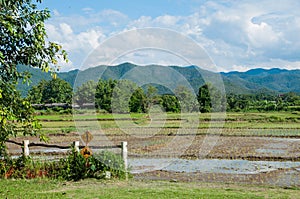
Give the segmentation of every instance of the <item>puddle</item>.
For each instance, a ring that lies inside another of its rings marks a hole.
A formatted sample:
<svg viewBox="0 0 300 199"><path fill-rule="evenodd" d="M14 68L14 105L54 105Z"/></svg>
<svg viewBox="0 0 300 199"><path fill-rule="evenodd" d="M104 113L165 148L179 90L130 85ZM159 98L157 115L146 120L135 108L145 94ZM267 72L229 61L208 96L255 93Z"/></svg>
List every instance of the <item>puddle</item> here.
<svg viewBox="0 0 300 199"><path fill-rule="evenodd" d="M284 155L286 154L286 150L280 149L256 149L255 151L258 153L265 153L275 155Z"/></svg>
<svg viewBox="0 0 300 199"><path fill-rule="evenodd" d="M271 148L284 149L288 148L289 147L288 144L282 143L268 143L270 144L265 144L265 147Z"/></svg>
<svg viewBox="0 0 300 199"><path fill-rule="evenodd" d="M275 170L280 169L286 169L291 168L300 167L300 162L293 162L289 161L285 162L275 161L259 161L237 160L215 159L189 160L170 158L169 159L165 158L156 159L152 158L134 158L128 160L132 173L140 173L149 171L160 170L178 172L184 172L188 173L193 172L216 173L235 174L256 174Z"/></svg>
<svg viewBox="0 0 300 199"><path fill-rule="evenodd" d="M67 153L67 152L71 150L69 149L61 149L52 148L48 149L31 149L30 152L35 153L56 153L54 152L61 153Z"/></svg>
<svg viewBox="0 0 300 199"><path fill-rule="evenodd" d="M260 137L261 140L269 141L282 142L293 143L297 142L295 143L299 142L300 144L300 139L298 138L290 138L274 137Z"/></svg>
<svg viewBox="0 0 300 199"><path fill-rule="evenodd" d="M273 185L287 187L300 186L300 178L299 171L293 170L292 170L280 174L277 178L271 178L267 180L267 183Z"/></svg>
<svg viewBox="0 0 300 199"><path fill-rule="evenodd" d="M289 143L291 144L299 142L300 145L300 139L284 138L261 138L264 139L268 139L269 142L271 141L272 142L270 143L265 143L263 147L255 150L258 153L266 154L275 156L286 155L288 152L289 146L290 148ZM272 143L274 141L276 142Z"/></svg>

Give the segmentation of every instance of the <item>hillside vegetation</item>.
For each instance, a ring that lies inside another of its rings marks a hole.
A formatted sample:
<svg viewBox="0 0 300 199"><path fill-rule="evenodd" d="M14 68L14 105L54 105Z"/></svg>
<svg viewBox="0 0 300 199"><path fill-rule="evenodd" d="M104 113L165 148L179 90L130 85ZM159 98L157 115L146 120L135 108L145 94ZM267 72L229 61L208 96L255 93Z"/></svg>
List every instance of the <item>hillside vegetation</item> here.
<svg viewBox="0 0 300 199"><path fill-rule="evenodd" d="M256 94L260 93L271 94L277 94L291 92L300 93L300 88L299 84L300 80L300 70L286 70L275 68L270 70L262 69L253 69L246 72L238 72L220 73L224 83L227 94L231 93L236 94ZM119 65L107 67L108 66L99 66L81 71L79 70L74 70L67 72L62 72L58 73L58 77L64 80L77 87L90 80L98 81L100 77L105 80L110 79L121 79L126 73L134 68L144 66L139 66L129 63L124 63ZM211 72L193 66L181 67L177 66L167 66L183 75L197 93L198 88L205 83L202 76L213 76L218 74ZM32 84L28 85L19 83L18 88L22 93L23 97L33 85L37 85L42 79L47 80L51 79L50 74L44 73L38 69L31 68L24 66L17 68L21 71L28 70L32 75L32 79L31 77ZM160 93L168 92L165 87L158 87ZM162 66L152 65L148 67L157 67L153 70L159 70ZM177 80L174 76L173 81L176 82ZM172 80L172 76L167 78Z"/></svg>

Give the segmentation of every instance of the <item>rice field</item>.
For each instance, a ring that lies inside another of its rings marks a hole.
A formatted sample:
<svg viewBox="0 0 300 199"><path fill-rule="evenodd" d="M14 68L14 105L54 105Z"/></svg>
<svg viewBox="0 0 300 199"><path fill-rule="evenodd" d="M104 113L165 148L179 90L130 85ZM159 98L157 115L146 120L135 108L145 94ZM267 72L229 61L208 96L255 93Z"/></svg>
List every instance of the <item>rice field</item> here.
<svg viewBox="0 0 300 199"><path fill-rule="evenodd" d="M148 129L160 129L156 132L159 134L165 135L177 133L184 133L184 131L177 131L181 128L197 128L192 133L199 134L217 133L223 135L261 136L291 136L295 137L300 136L300 113L296 112L291 113L289 112L253 113L226 113L226 115L217 113L205 114L179 114L169 113L164 117L157 116L152 120L148 114L108 114L106 113L94 114L90 112L86 112L86 113L70 115L38 115L37 117L42 125L42 131L48 134L65 133L80 131L93 131L100 130L110 134L122 134L123 129L131 129L135 132L142 133ZM212 128L219 129L218 131L209 131L206 129L214 129Z"/></svg>
<svg viewBox="0 0 300 199"><path fill-rule="evenodd" d="M168 159L176 158L175 164L176 168L189 167L188 161L193 160L215 161L222 160L216 168L234 169L223 164L223 162L234 160L233 162L248 161L257 174L229 174L217 172L209 173L201 172L202 166L198 172L184 172L160 170L135 174L135 178L142 179L172 180L185 181L235 183L286 186L298 186L300 167L293 164L299 165L300 157L300 113L296 112L241 113L230 113L182 114L168 113L164 115L130 114L120 114L94 113L90 111L83 111L79 113L66 115L38 113L37 117L42 125L42 130L51 138L50 143L68 146L74 141L80 140L80 135L87 130L93 134L93 139L89 146L109 146L118 145L122 141L128 141L128 158L153 159L163 158ZM292 168L276 168L266 164L266 170L260 169L261 161L273 162L279 165L283 162L291 162ZM152 165L147 165L147 161L142 162L137 168L148 168ZM17 138L19 142L24 138ZM31 141L38 142L37 138ZM204 149L209 150L206 154Z"/></svg>

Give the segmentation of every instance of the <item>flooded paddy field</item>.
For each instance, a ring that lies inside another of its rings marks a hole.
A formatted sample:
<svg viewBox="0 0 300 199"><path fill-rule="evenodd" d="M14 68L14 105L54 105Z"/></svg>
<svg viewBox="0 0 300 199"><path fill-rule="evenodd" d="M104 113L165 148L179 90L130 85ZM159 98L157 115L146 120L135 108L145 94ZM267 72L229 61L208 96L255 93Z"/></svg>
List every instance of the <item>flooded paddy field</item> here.
<svg viewBox="0 0 300 199"><path fill-rule="evenodd" d="M129 164L131 172L136 179L170 180L179 181L195 181L232 183L261 184L281 186L300 186L300 138L294 137L272 136L274 137L259 136L205 135L201 134L189 135L177 135L169 129L170 134L159 134L148 136L145 133L141 135L137 129L135 134L116 134L108 133L113 129L107 129L106 134L102 131L93 133L95 139L88 145L93 146L111 146L120 144L121 141L128 141L128 148ZM51 135L50 143L60 144L68 147L73 141L80 140L80 134L76 133L71 133L63 135ZM63 157L58 154L66 154L68 150L64 150L52 148L31 147L31 152L51 159L51 156ZM9 152L16 155L21 153L21 147L8 143ZM203 153L203 146L209 141L213 143L209 151ZM19 137L14 140L21 142L25 137ZM116 153L120 153L120 149L111 149ZM34 139L30 138L32 142L38 142L38 138ZM98 151L94 149L95 154Z"/></svg>
<svg viewBox="0 0 300 199"><path fill-rule="evenodd" d="M245 160L207 159L197 160L175 159L131 159L129 162L132 167L132 172L137 179L167 180L174 181L203 182L213 182L234 183L257 184L272 185L284 187L300 187L300 162L294 162L288 161L284 162L276 161L251 161Z"/></svg>

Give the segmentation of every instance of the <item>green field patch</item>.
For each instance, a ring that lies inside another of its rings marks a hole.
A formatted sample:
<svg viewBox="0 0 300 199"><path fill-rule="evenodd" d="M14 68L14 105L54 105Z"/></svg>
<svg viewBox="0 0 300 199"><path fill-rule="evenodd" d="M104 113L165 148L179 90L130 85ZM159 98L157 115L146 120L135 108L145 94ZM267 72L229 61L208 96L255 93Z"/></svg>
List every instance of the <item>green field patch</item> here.
<svg viewBox="0 0 300 199"><path fill-rule="evenodd" d="M289 112L246 113L227 113L226 119L222 113L202 113L195 117L195 114L190 114L168 113L165 119L158 117L152 120L147 114L112 114L102 113L97 115L85 114L73 116L71 115L41 115L37 117L43 121L41 121L42 127L42 131L47 133L64 132L68 133L73 131L77 132L90 131L98 131L108 129L114 129L153 128L169 129L188 128L194 128L197 123L198 129L221 128L225 134L234 135L239 135L288 136L300 136L300 128L299 115ZM161 130L162 134L169 131ZM193 126L189 125L193 122Z"/></svg>

